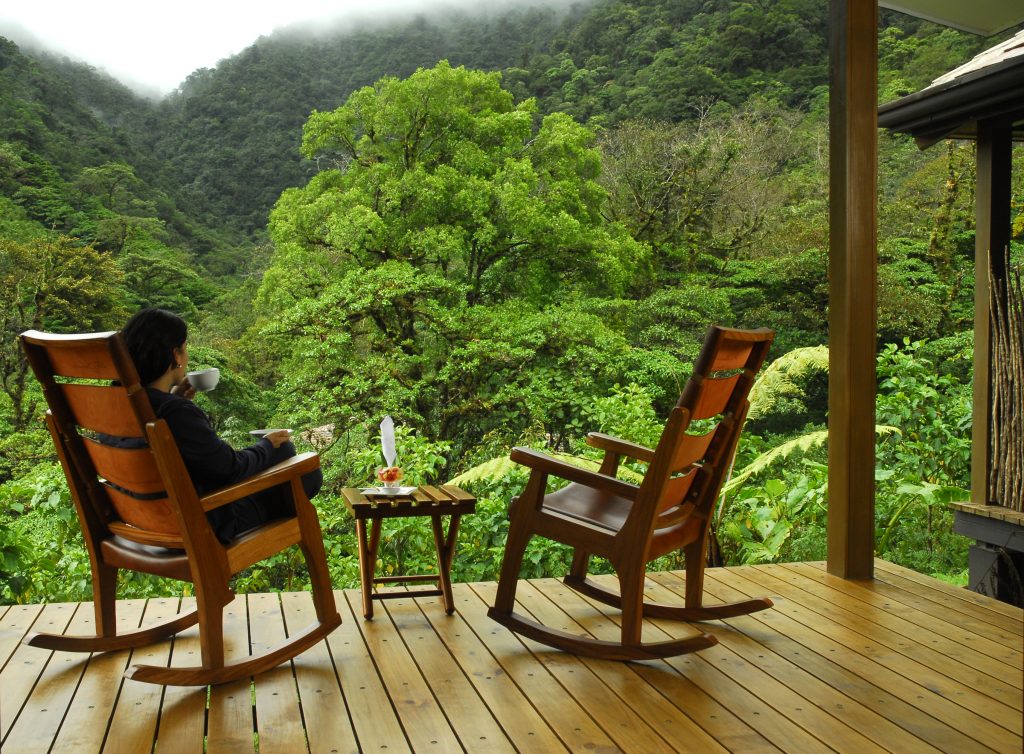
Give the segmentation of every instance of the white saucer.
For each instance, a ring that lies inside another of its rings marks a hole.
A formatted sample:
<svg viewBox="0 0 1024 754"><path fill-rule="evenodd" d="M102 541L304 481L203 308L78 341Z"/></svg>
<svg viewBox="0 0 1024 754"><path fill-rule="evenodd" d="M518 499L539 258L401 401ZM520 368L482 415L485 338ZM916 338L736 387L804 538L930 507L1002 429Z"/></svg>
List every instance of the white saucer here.
<svg viewBox="0 0 1024 754"><path fill-rule="evenodd" d="M375 496L385 496L389 497L398 496L409 495L416 490L416 486L407 486L403 487L379 487L363 488L359 490L363 495Z"/></svg>
<svg viewBox="0 0 1024 754"><path fill-rule="evenodd" d="M272 432L285 431L289 432L290 435L292 431L289 429L256 429L254 430L250 430L249 434L257 438L261 438Z"/></svg>

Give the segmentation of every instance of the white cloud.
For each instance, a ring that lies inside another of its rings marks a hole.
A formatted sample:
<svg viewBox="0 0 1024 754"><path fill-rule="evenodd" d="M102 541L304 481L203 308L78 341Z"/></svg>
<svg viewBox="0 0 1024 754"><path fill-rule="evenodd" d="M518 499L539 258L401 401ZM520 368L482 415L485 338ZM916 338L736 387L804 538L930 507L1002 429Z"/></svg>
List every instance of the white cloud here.
<svg viewBox="0 0 1024 754"><path fill-rule="evenodd" d="M102 0L93 3L80 0L5 0L0 6L0 34L23 44L33 36L44 48L90 64L135 87L166 93L178 86L189 74L199 68L216 66L217 62L243 50L261 36L293 24L317 26L343 16L399 15L440 7L480 7L481 3L470 0L291 0L255 0L231 2L224 0L181 0L157 3L150 0Z"/></svg>

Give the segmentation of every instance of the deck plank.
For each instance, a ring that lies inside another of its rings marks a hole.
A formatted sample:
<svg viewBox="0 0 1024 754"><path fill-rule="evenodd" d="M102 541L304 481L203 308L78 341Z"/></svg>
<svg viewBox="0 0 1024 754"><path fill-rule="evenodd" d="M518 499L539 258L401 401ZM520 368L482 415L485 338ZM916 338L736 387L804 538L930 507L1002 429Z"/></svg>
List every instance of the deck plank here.
<svg viewBox="0 0 1024 754"><path fill-rule="evenodd" d="M984 752L990 750L930 714L927 706L917 707L887 689L884 684L874 684L872 668L863 664L850 649L838 640L844 636L825 625L810 627L786 615L786 598L775 595L777 607L748 616L749 620L763 624L775 632L767 643L771 649L856 701L902 727L928 745L953 754L961 752ZM722 577L718 569L708 569L705 589L709 595L724 601L764 596L766 590L759 584L740 581L732 576ZM683 583L679 574L656 574L657 580L671 584L673 589L682 595Z"/></svg>
<svg viewBox="0 0 1024 754"><path fill-rule="evenodd" d="M209 751L222 752L229 754L255 752L256 748L253 713L251 680L239 680L233 682L210 687L207 720L207 746ZM223 609L225 652L225 660L229 661L242 658L250 652L249 639L249 620L247 600L245 596L239 595Z"/></svg>
<svg viewBox="0 0 1024 754"><path fill-rule="evenodd" d="M1020 644L1020 636L1008 631L1003 631L976 617L957 614L952 621L949 611L929 600L916 597L912 594L890 585L881 585L874 580L845 580L810 566L784 563L779 575L791 570L877 608L871 614L890 619L897 617L912 617L915 624L977 652L986 654L1004 666L1010 664L1020 670L1024 670L1024 658L1017 649Z"/></svg>
<svg viewBox="0 0 1024 754"><path fill-rule="evenodd" d="M295 754L308 751L300 704L296 689L292 664L287 662L256 677L253 684L255 719L260 754ZM279 594L254 594L247 597L250 620L250 636L253 653L263 652L284 641L287 637Z"/></svg>
<svg viewBox="0 0 1024 754"><path fill-rule="evenodd" d="M5 669L11 657L19 646L22 639L36 620L44 607L40 603L31 605L14 605L4 608L4 612L0 619L0 672Z"/></svg>
<svg viewBox="0 0 1024 754"><path fill-rule="evenodd" d="M756 666L816 706L836 720L869 738L878 746L890 750L894 747L901 752L935 752L940 750L926 744L870 707L862 704L818 677L809 669L774 650L775 643L784 638L749 615L719 622L734 630L728 634L718 634L723 643L748 663ZM651 580L657 587L649 590L650 596L658 601L682 605L684 594L671 588L682 586L679 581L663 583L656 573ZM729 601L749 598L720 585L714 593L706 587L709 597ZM856 741L848 741L845 745L856 747ZM717 622L708 622L709 627Z"/></svg>
<svg viewBox="0 0 1024 754"><path fill-rule="evenodd" d="M394 709L397 713L410 746L416 751L447 752L462 752L463 748L428 684L386 612L382 619L365 620L361 617L361 600L357 592L345 592L352 612L360 615L356 622L376 665Z"/></svg>
<svg viewBox="0 0 1024 754"><path fill-rule="evenodd" d="M54 651L51 655L17 721L8 733L3 743L4 749L25 754L49 751L60 730L68 710L90 664L91 654L82 652ZM67 626L66 635L95 635L95 618L91 603L82 603ZM118 618L127 625L137 626L144 606L141 601L118 602ZM97 696L96 701L100 712L96 715L99 741L105 733L112 705L107 705ZM127 659L127 651L97 656L97 661L107 667L109 657L120 663L122 673ZM95 684L89 682L88 690L96 694Z"/></svg>
<svg viewBox="0 0 1024 754"><path fill-rule="evenodd" d="M475 687L467 677L467 671L460 666L414 599L410 598L387 601L385 608L395 628L433 693L439 708L447 717L462 746L468 751L485 749L489 752L513 752L514 747ZM443 606L435 600L424 598L424 609L439 612L448 621L456 620L451 616L445 615Z"/></svg>
<svg viewBox="0 0 1024 754"><path fill-rule="evenodd" d="M437 636L502 729L512 746L518 751L543 753L567 750L558 737L507 674L494 656L459 613L445 615L442 600L424 598L416 600L417 605ZM459 597L465 602L464 591L460 590Z"/></svg>
<svg viewBox="0 0 1024 754"><path fill-rule="evenodd" d="M346 592L335 591L335 597L343 622L327 639L335 668L350 715L359 749L366 752L386 750L390 754L410 751L404 730L385 687L377 663L359 628L359 623L362 619L361 600L358 591ZM350 603L353 598L360 609L353 611Z"/></svg>
<svg viewBox="0 0 1024 754"><path fill-rule="evenodd" d="M854 583L859 587L887 599L880 604L895 602L917 613L936 618L943 624L960 626L965 619L972 619L979 627L977 635L985 637L1005 648L1020 647L1024 638L1024 610L1006 606L1017 611L1016 619L1000 611L983 610L965 596L980 596L964 588L957 588L932 578L930 589L926 584L906 578L900 574L881 572L879 578L868 581L859 580ZM836 588L843 586L822 578L828 574L815 563L809 563L802 566L798 564L779 564ZM976 650L972 642L968 646Z"/></svg>
<svg viewBox="0 0 1024 754"><path fill-rule="evenodd" d="M962 587L958 587L897 564L875 558L875 572L879 580L886 584L892 576L910 582L918 586L919 590L934 600L937 593L970 604L964 611L988 621L991 613L1010 619L1016 626L1016 632L1024 634L1024 621L1021 608L1012 605ZM824 562L818 561L810 564L823 570L825 566Z"/></svg>
<svg viewBox="0 0 1024 754"><path fill-rule="evenodd" d="M35 696L37 682L49 665L54 653L44 649L17 644L3 672L3 681L0 685L0 748L7 746L13 750L13 745L7 743L12 728L20 719L31 697ZM29 630L35 632L64 633L72 619L78 611L92 613L92 604L57 603L45 606L37 615ZM38 707L38 699L32 699L32 706Z"/></svg>
<svg viewBox="0 0 1024 754"><path fill-rule="evenodd" d="M186 754L202 750L205 740L207 717L207 688L169 686L164 690L157 735L157 748L161 754ZM161 648L159 654L153 657L144 654L147 649L137 651L133 659L139 663L166 664L182 667L191 667L201 664L201 653L198 626L193 626L174 637L168 658L165 644L155 645ZM186 597L181 600L178 614L184 614L196 608L195 597ZM136 686L149 686L152 684L132 683Z"/></svg>
<svg viewBox="0 0 1024 754"><path fill-rule="evenodd" d="M99 653L89 656L81 681L72 699L53 745L55 751L68 752L95 752L100 751L107 736L107 725L89 725L100 715L106 715L108 720L112 718L131 653L126 651ZM117 603L117 623L119 632L134 630L141 625L146 605L146 600L131 600ZM83 659L87 657L84 653L77 656ZM95 629L90 620L90 628ZM153 740L150 734L149 743Z"/></svg>
<svg viewBox="0 0 1024 754"><path fill-rule="evenodd" d="M829 630L829 636L843 646L844 651L834 653L833 659L856 672L877 686L887 689L917 706L939 716L960 730L971 730L973 736L983 744L997 751L1006 750L1021 740L1004 725L1013 725L1021 719L1018 713L1006 706L993 702L983 709L971 710L959 703L972 695L970 689L951 681L948 677L885 647L869 637L837 623L832 623L805 606L806 594L778 579L768 577L751 566L731 569L730 577L738 583L749 581L748 590L760 594L774 586L778 595L787 597L778 601L771 612L784 614L817 631Z"/></svg>
<svg viewBox="0 0 1024 754"><path fill-rule="evenodd" d="M980 622L978 634L1001 643L1008 638L1019 640L1024 638L1024 613L1017 619L990 611L982 613L973 607L970 602L964 601L938 591L921 594L921 586L912 581L895 574L882 574L882 578L875 580L868 588L878 593L899 601L920 611L934 615L947 622L957 624L967 618Z"/></svg>
<svg viewBox="0 0 1024 754"><path fill-rule="evenodd" d="M724 747L702 731L676 709L675 714L665 715L668 702L635 673L627 663L580 658L541 646L533 642L528 642L545 665L580 702L621 748L627 751L678 751L699 743L708 751L723 751ZM517 595L517 601L524 613L542 624L585 636L591 626L578 624L537 582L521 582ZM679 724L664 726L648 718L648 714L662 719L661 714Z"/></svg>
<svg viewBox="0 0 1024 754"><path fill-rule="evenodd" d="M358 745L327 642L321 641L291 661L302 713L302 722L306 730L309 750L312 754L350 753L358 752ZM310 592L298 592L281 594L286 624L289 635L301 630L315 618L315 610Z"/></svg>
<svg viewBox="0 0 1024 754"><path fill-rule="evenodd" d="M127 754L152 750L156 735L164 689L157 685L118 680L119 692L111 717L110 725L102 749L105 754ZM152 624L168 620L178 613L180 599L176 598L148 599L141 625ZM170 654L171 640L169 639L132 652L127 663L166 664ZM89 699L86 695L77 692L76 699ZM100 751L98 747L90 751Z"/></svg>
<svg viewBox="0 0 1024 754"><path fill-rule="evenodd" d="M780 578L792 585L798 583L807 596L804 602L807 606L834 621L861 633L913 660L928 666L942 665L944 674L956 681L1003 704L1021 710L1020 678L1014 685L1012 677L1005 680L1007 665L991 656L948 638L917 622L918 615L910 612L871 611L870 618L864 617L867 611L856 602L850 603L847 598L851 596L857 599L857 594L850 595L829 585L805 578L805 574L784 569L774 569L771 573L773 578Z"/></svg>
<svg viewBox="0 0 1024 754"><path fill-rule="evenodd" d="M638 696L631 678L615 690L626 699L636 699L637 711L674 746L707 750L709 736L726 749L748 751L772 751L777 749L753 727L745 723L743 714L731 714L727 704L720 704L714 697L688 678L688 659L700 656L690 655L662 661L653 661L626 664L612 663L635 673L651 690ZM547 579L534 582L579 625L586 625L592 635L602 640L617 641L621 639L620 626L611 616L618 617L618 611L601 604L590 602L556 580ZM687 624L677 624L675 634L669 634L648 621L644 639L651 641L662 641L692 635L696 629ZM609 663L587 661L596 673ZM717 680L719 688L731 682L720 674ZM610 588L618 588L615 580L611 578L603 583ZM798 730L788 729L786 734L800 738ZM810 745L814 742L808 737L803 743ZM732 692L743 692L733 684Z"/></svg>
<svg viewBox="0 0 1024 754"><path fill-rule="evenodd" d="M990 625L996 630L1018 637L1024 636L1024 610L1017 616L1010 616L998 611L984 610L971 601L939 589L926 590L922 589L922 584L897 573L890 572L879 569L874 588L881 593L889 593L889 589L907 604L917 605L919 600L925 600L941 608L941 615L947 620L956 621L965 616L971 616ZM960 588L966 594L973 594L967 588Z"/></svg>
<svg viewBox="0 0 1024 754"><path fill-rule="evenodd" d="M487 601L481 594L493 596L493 584L453 585L457 610L474 632L485 643L504 671L522 691L533 707L556 733L562 743L572 751L612 752L620 750L588 713L567 691L559 681L529 649L520 638L504 627L490 620L486 615Z"/></svg>
<svg viewBox="0 0 1024 754"><path fill-rule="evenodd" d="M950 675L956 673L959 668L957 663L944 661L940 653L931 664L912 658L911 654L922 656L928 648L919 647L913 652L907 650L913 642L905 642L896 650L883 644L892 637L873 620L867 620L867 625L858 624L852 629L845 623L841 606L837 604L825 606L828 617L844 629L855 631L860 636L849 644L854 650L914 681L923 689L955 704L972 714L976 713L1019 736L1024 722L1018 708L1020 692L1013 689L1007 691L1005 684L994 684L989 696L978 692ZM767 576L760 567L740 570L742 576L768 583L783 583L789 569L783 568ZM818 586L813 582L801 582L806 588L801 597L801 604L812 610L821 607L810 592ZM836 591L852 600L849 604L857 610L858 606L857 598L864 592L856 583L848 582L848 593L842 588ZM877 611L872 611L879 621L886 619ZM934 619L928 619L928 625L934 627ZM934 667L942 666L942 672L935 672ZM1005 701L999 701L995 697L1007 697Z"/></svg>
<svg viewBox="0 0 1024 754"><path fill-rule="evenodd" d="M731 680L719 674L719 688L713 690L703 688L689 678L689 669L696 663L704 664L703 660L699 661L685 657L671 658L664 662L677 672L671 674L662 672L654 663L638 663L634 669L645 681L662 693L675 704L684 708L686 713L728 750L742 752L777 752L781 749L766 738L758 728L749 725L740 709L735 709L730 706L734 699L741 705L744 698L749 699L749 695ZM735 688L727 691L720 687L730 685Z"/></svg>
<svg viewBox="0 0 1024 754"><path fill-rule="evenodd" d="M980 637L961 628L959 617L946 615L946 619L922 612L889 598L869 612L869 633L874 639L887 640L889 635L875 626L900 625L903 620L911 626L903 631L907 641L901 642L906 654L930 667L942 666L942 674L1016 711L1011 717L1017 721L1010 728L1020 733L1024 725L1020 712L1024 707L1024 696L1021 692L1024 682L1024 645L1021 638L1005 633L998 639ZM834 594L847 594L859 598L871 593L872 599L878 598L874 583L848 582L795 564L774 572L778 576L793 571L811 576ZM938 651L936 657L929 654L929 649Z"/></svg>
<svg viewBox="0 0 1024 754"><path fill-rule="evenodd" d="M730 647L732 636L721 630L721 623L700 623L700 628L716 635L721 643L700 652L697 656L715 667L749 693L760 699L811 737L800 736L808 750L834 750L842 752L880 752L884 750L847 725L819 709L808 699L794 692L758 667L748 663ZM599 610L606 613L609 619L599 638L616 641L619 637L618 612L599 603L588 601L562 585L556 595L560 604L566 607L573 606L577 610ZM645 626L645 640L657 641L689 635L696 624L667 621L648 621ZM792 746L795 736L791 726L787 745ZM613 582L608 579L597 579L611 588Z"/></svg>
<svg viewBox="0 0 1024 754"><path fill-rule="evenodd" d="M374 621L363 621L359 591L336 592L344 622L327 640L254 681L209 688L155 686L121 679L128 662L179 666L199 664L198 628L132 653L64 656L19 644L28 629L91 634L92 605L0 606L0 723L3 751L151 751L166 753L209 751L385 752L418 751L599 751L866 752L879 749L913 754L1021 752L1024 693L1020 689L1021 611L878 560L878 578L867 583L833 579L819 563L709 569L704 583L709 602L770 595L777 606L752 615L698 624L721 642L703 651L662 661L620 663L574 657L520 637L485 616L497 586L492 583L454 584L456 612L448 617L435 597L407 597L384 602ZM224 612L229 659L258 648L307 625L314 613L309 593L239 596ZM517 609L553 627L618 640L620 612L576 593L554 579L519 582ZM147 625L193 607L194 599L119 602L119 618ZM683 573L649 573L647 596L662 601L682 601ZM681 621L647 620L644 639L654 641L685 636L694 629Z"/></svg>

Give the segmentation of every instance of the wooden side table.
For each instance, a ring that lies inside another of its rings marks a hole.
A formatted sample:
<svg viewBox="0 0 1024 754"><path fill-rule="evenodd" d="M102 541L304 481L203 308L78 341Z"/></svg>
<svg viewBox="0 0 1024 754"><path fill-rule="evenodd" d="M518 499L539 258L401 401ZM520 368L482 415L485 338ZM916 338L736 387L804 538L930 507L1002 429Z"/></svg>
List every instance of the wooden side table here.
<svg viewBox="0 0 1024 754"><path fill-rule="evenodd" d="M451 484L439 487L421 486L408 495L396 496L365 495L357 488L343 488L344 499L355 520L358 546L363 612L365 619L373 619L372 600L416 596L443 596L446 614L455 612L451 586L450 571L461 514L475 512L476 498ZM375 571L382 520L388 518L430 516L438 562L438 574L375 577ZM422 589L409 592L377 593L373 591L373 584L420 582L433 581L438 584L438 589ZM443 532L442 516L450 516L447 534ZM366 525L367 519L372 522L369 534Z"/></svg>

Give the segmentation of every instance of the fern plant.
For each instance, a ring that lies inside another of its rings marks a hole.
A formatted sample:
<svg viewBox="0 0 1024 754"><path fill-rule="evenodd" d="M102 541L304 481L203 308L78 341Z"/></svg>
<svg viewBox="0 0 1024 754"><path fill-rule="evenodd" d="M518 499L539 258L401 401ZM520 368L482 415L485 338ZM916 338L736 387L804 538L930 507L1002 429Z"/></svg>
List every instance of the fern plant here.
<svg viewBox="0 0 1024 754"><path fill-rule="evenodd" d="M806 397L805 391L800 382L813 372L828 372L828 346L821 346L795 348L774 360L760 374L749 394L750 407L747 419L753 421L772 413L785 399L798 400Z"/></svg>

